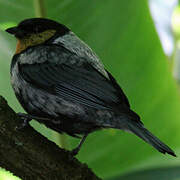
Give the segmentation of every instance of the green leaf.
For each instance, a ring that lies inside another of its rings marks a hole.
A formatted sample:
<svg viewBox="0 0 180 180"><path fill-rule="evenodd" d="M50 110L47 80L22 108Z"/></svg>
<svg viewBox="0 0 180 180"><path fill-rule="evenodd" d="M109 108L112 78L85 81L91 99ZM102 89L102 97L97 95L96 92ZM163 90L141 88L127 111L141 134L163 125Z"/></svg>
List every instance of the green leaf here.
<svg viewBox="0 0 180 180"><path fill-rule="evenodd" d="M0 29L3 31L10 27L16 26L15 25L15 23L13 22L8 22L4 23L1 23L0 25Z"/></svg>
<svg viewBox="0 0 180 180"><path fill-rule="evenodd" d="M123 176L111 178L109 180L140 180L180 180L180 166L174 166L176 167L167 168L169 167L163 168L157 168L146 170L139 171L127 174Z"/></svg>
<svg viewBox="0 0 180 180"><path fill-rule="evenodd" d="M4 170L5 169L0 169L0 179L3 180L21 180L17 177L13 176L13 174L9 172Z"/></svg>
<svg viewBox="0 0 180 180"><path fill-rule="evenodd" d="M11 22L18 22L26 18L30 18L30 17L34 16L33 1L29 0L23 1L25 0L9 0L3 1L5 0L0 0L0 23L5 23L10 21Z"/></svg>
<svg viewBox="0 0 180 180"><path fill-rule="evenodd" d="M48 17L67 25L97 53L107 69L112 73L119 83L130 100L131 106L140 116L146 127L150 130L162 140L174 149L180 147L179 137L180 139L179 122L180 116L179 109L180 105L179 98L179 94L175 82L172 77L168 63L162 49L150 15L148 5L146 0L138 1L130 0L126 1L112 0L97 1L81 0L51 0L47 0L45 6ZM106 130L99 131L89 135L78 156L80 160L87 163L100 177L105 178L111 177L137 168L141 169L143 163L143 168L148 167L151 165L174 163L174 158L168 156L164 156L135 136L118 130ZM0 46L3 50L0 47L0 85L1 83L0 94L5 96L16 111L20 111L21 109L11 89L9 79L9 68L10 56L12 56L12 39L7 35L1 33L0 38ZM25 18L32 16L33 12L31 1L4 1L0 0L0 16L2 8L9 7L6 17L1 16L2 22L18 22ZM68 137L72 147L77 145L78 140ZM19 6L23 7L21 14L18 9ZM9 6L12 2L16 4L15 6Z"/></svg>

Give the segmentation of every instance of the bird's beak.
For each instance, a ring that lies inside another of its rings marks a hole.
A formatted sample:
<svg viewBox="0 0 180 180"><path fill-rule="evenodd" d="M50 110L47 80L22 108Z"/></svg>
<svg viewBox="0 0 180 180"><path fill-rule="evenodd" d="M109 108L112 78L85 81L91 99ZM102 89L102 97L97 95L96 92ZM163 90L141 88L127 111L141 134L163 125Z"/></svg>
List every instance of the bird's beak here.
<svg viewBox="0 0 180 180"><path fill-rule="evenodd" d="M18 28L16 27L11 27L13 28L9 28L5 30L7 32L11 34L15 34L14 35L18 32Z"/></svg>
<svg viewBox="0 0 180 180"><path fill-rule="evenodd" d="M15 35L15 37L19 38L23 38L24 37L26 33L22 30L17 27L11 27L13 28L9 28L5 30L7 32L13 35Z"/></svg>

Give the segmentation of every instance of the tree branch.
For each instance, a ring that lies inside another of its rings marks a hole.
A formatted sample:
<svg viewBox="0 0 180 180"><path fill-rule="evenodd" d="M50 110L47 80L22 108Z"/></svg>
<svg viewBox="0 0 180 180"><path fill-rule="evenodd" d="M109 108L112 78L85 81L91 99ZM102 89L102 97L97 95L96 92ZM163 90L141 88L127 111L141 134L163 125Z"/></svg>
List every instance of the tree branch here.
<svg viewBox="0 0 180 180"><path fill-rule="evenodd" d="M5 99L0 96L0 166L5 169L11 171L15 175L23 179L30 180L34 179L43 180L47 179L60 180L100 180L86 165L81 163L76 159L70 155L69 151L66 151L60 148L54 143L50 141L39 133L29 126L17 131L15 127L19 126L21 122L14 111L9 107Z"/></svg>

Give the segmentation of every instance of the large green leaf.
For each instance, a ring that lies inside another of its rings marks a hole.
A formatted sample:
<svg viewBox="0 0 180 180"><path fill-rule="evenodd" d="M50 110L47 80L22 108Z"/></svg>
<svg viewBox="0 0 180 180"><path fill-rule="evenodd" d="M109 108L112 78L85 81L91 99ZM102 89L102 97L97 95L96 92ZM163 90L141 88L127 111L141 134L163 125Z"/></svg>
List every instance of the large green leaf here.
<svg viewBox="0 0 180 180"><path fill-rule="evenodd" d="M33 1L31 0L23 1L25 0L9 0L3 1L5 0L0 0L0 23L9 22L19 22L19 21L24 19L25 18L29 18L33 16L34 16Z"/></svg>
<svg viewBox="0 0 180 180"><path fill-rule="evenodd" d="M180 166L174 166L176 167L164 168L156 168L147 170L143 170L131 173L123 176L117 177L115 177L108 180L180 180Z"/></svg>
<svg viewBox="0 0 180 180"><path fill-rule="evenodd" d="M67 25L82 39L89 44L92 49L99 55L108 70L112 73L126 93L131 103L132 109L139 113L145 126L174 149L180 146L179 140L180 136L179 127L179 121L180 117L179 110L180 105L178 92L174 81L172 78L168 63L162 49L150 15L148 5L146 0L138 1L130 0L126 1L112 0L97 1L79 0L47 0L45 5L48 17L56 20ZM146 167L161 164L167 165L170 162L175 162L174 158L162 155L133 135L116 130L98 131L89 136L78 157L82 161L87 163L99 176L104 178L117 175L136 168ZM0 44L5 49L0 48L0 82L3 86L0 89L0 94L4 95L16 111L20 110L9 84L9 65L12 44L11 46L12 39L3 33ZM15 22L24 18L29 17L33 11L28 10L31 5L29 1L21 3L16 0L17 8L20 4L25 9L27 9L27 15L23 10L20 17L18 12L13 15L12 13L18 11L14 6L9 6L12 2L8 0L9 8L8 15L1 21L6 22ZM69 137L72 147L76 145L77 141ZM0 13L3 2L0 1Z"/></svg>

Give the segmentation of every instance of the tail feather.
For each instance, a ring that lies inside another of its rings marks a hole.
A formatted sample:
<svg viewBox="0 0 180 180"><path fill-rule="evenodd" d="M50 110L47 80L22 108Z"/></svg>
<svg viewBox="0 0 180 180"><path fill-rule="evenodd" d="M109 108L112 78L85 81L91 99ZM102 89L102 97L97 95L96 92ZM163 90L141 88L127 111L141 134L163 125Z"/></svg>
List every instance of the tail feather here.
<svg viewBox="0 0 180 180"><path fill-rule="evenodd" d="M176 155L173 150L166 145L162 142L150 132L145 128L144 128L143 124L136 122L133 121L129 121L128 123L127 130L131 131L132 132L142 139L146 142L153 146L155 148L160 152L164 154L167 153L175 157L176 157Z"/></svg>

